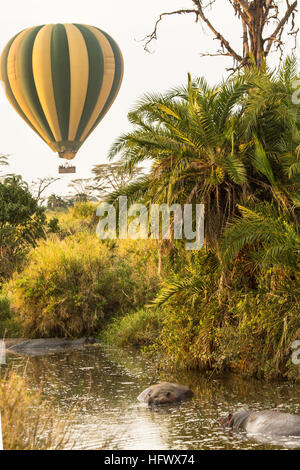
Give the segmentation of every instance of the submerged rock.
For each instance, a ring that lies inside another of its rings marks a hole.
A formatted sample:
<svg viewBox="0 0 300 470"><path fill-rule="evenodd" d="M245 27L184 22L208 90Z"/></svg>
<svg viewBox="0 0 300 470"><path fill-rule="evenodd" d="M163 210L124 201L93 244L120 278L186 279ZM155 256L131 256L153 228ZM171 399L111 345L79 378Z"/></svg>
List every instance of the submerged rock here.
<svg viewBox="0 0 300 470"><path fill-rule="evenodd" d="M159 405L172 404L189 399L193 396L193 392L187 387L183 385L179 384L175 384L166 382L161 382L163 383L156 384L149 387L141 393L138 397L138 401L152 405Z"/></svg>
<svg viewBox="0 0 300 470"><path fill-rule="evenodd" d="M9 353L22 354L26 355L33 356L43 355L55 352L63 352L67 350L74 349L78 349L83 347L88 344L92 344L93 340L86 338L82 338L74 340L63 338L45 338L41 339L34 339L24 340L15 344L11 345L6 341L6 352Z"/></svg>

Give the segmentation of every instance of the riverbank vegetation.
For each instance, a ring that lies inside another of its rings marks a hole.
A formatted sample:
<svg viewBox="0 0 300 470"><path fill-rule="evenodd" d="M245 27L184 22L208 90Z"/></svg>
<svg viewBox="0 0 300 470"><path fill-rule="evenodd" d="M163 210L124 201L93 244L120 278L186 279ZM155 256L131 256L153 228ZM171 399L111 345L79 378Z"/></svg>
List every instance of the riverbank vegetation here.
<svg viewBox="0 0 300 470"><path fill-rule="evenodd" d="M79 233L60 240L55 236L42 243L30 254L27 265L21 273L17 274L7 287L7 292L11 299L11 305L19 321L23 335L31 337L76 337L92 335L99 330L108 319L115 315L137 308L152 297L158 282L151 248L134 247L130 242L121 246L113 243L100 243L95 234Z"/></svg>
<svg viewBox="0 0 300 470"><path fill-rule="evenodd" d="M262 377L299 377L299 371L291 362L291 345L300 335L299 272L299 252L300 248L299 227L299 153L299 106L295 101L295 83L298 77L295 60L289 58L276 73L265 68L259 71L254 68L215 87L210 87L203 78L195 81L189 79L188 85L171 91L163 95L149 95L139 102L128 116L135 130L118 138L111 151L111 159L118 155L130 169L147 159L152 161L150 174L120 193L129 195L131 201L137 200L149 204L168 201L170 203L205 203L205 248L199 252L188 254L177 240L171 240L167 250L173 262L173 276L163 279L163 288L150 307L160 309L162 327L155 341L148 348L157 351L166 363L203 369L231 370ZM129 316L113 326L121 344L125 343L119 327L129 331L138 323L136 316ZM110 201L116 200L120 192L114 192L110 197ZM133 345L136 337L136 331L133 335Z"/></svg>
<svg viewBox="0 0 300 470"><path fill-rule="evenodd" d="M120 137L111 148L110 158L118 161L116 168L124 174L134 174L134 180L123 178L109 190L101 180L101 199L113 203L122 195L127 195L129 203L140 202L151 208L152 204L182 204L203 203L205 208L205 246L199 251L185 251L185 240L175 240L171 229L171 240L120 240L100 241L96 235L96 207L83 193L74 207L63 207L53 195L47 211L41 209L45 218L20 264L16 263L14 272L3 276L0 306L0 334L9 333L10 324L18 325L19 336L66 336L95 335L114 345L135 347L158 359L163 367L185 367L220 373L230 371L265 378L299 379L299 368L291 362L292 343L300 337L299 269L300 133L300 112L295 85L299 79L295 60L290 58L275 72L264 67L247 69L215 86L210 86L203 78L193 79L189 76L187 85L162 94L148 95L141 99L129 114L132 131ZM139 169L145 161L150 170L141 174Z"/></svg>

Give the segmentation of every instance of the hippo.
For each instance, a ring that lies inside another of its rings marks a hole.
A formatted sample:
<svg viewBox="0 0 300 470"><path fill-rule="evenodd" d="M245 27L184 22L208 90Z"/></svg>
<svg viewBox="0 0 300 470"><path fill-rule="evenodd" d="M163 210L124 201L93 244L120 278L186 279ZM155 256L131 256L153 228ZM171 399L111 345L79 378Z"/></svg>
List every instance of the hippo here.
<svg viewBox="0 0 300 470"><path fill-rule="evenodd" d="M138 396L138 400L149 405L159 405L172 404L189 399L193 396L193 392L187 387L183 385L170 383L166 382L162 382L149 387L145 390Z"/></svg>
<svg viewBox="0 0 300 470"><path fill-rule="evenodd" d="M23 340L14 344L10 345L9 342L4 341L7 344L6 351L8 353L22 354L30 356L38 356L47 354L52 353L63 352L68 350L77 349L81 349L86 345L93 344L95 341L91 338L81 338L76 340L72 340L64 338L46 338L44 339L35 339Z"/></svg>
<svg viewBox="0 0 300 470"><path fill-rule="evenodd" d="M300 436L300 416L287 413L280 412L273 410L266 410L253 412L248 410L241 410L220 419L220 423L225 427L228 427L235 430L243 430L248 433L272 436L286 436L284 437Z"/></svg>

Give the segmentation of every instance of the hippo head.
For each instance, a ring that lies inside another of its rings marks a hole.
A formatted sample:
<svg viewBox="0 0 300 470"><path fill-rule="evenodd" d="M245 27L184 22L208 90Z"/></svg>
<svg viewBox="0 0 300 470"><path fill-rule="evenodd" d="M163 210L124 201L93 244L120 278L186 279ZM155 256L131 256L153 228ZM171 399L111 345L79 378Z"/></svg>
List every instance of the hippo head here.
<svg viewBox="0 0 300 470"><path fill-rule="evenodd" d="M243 409L234 413L230 413L224 417L221 417L219 422L222 426L237 429L244 429L244 426L246 421L250 414L250 411Z"/></svg>
<svg viewBox="0 0 300 470"><path fill-rule="evenodd" d="M231 427L231 422L233 417L232 413L227 414L229 415L224 416L219 419L219 423L224 427Z"/></svg>

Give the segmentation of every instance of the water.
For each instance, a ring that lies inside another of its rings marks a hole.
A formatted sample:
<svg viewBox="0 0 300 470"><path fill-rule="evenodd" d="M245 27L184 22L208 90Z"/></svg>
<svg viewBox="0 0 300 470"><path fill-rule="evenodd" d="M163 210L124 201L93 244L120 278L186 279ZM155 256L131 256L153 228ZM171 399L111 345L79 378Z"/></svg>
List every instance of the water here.
<svg viewBox="0 0 300 470"><path fill-rule="evenodd" d="M67 414L74 405L76 410L71 428L71 440L75 449L170 449L267 449L300 448L300 440L286 439L279 441L268 441L241 433L223 429L218 422L220 415L245 407L255 410L276 408L281 411L300 414L299 386L286 383L268 383L235 377L220 378L206 377L196 372L157 371L150 362L137 353L124 351L102 346L88 348L83 350L26 359L16 356L10 359L16 368L23 372L26 362L26 373L33 388L41 386L45 396L55 401ZM184 384L191 387L195 394L191 401L176 406L151 409L137 401L138 394L149 385L161 381L170 381Z"/></svg>

